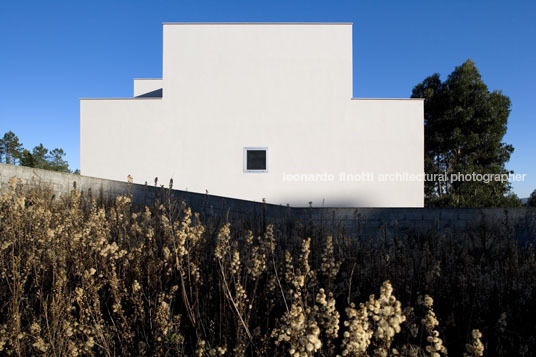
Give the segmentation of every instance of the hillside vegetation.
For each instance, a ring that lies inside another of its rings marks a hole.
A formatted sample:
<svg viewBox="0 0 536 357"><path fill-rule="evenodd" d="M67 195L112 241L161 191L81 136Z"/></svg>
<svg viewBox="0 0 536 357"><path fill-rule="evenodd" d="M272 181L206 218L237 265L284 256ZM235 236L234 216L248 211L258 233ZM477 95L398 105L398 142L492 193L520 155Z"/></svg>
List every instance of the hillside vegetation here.
<svg viewBox="0 0 536 357"><path fill-rule="evenodd" d="M265 225L252 218L230 223L218 217L201 217L179 202L164 198L148 207L135 206L128 195L117 197L114 202L103 202L75 191L63 198L55 198L47 188L29 189L12 180L0 196L0 355L19 356L71 356L84 355L107 356L222 356L446 356L483 356L533 355L536 348L536 257L533 245L513 242L507 225L483 226L462 236L432 234L389 237L379 231L376 240L362 240L338 227L275 221Z"/></svg>

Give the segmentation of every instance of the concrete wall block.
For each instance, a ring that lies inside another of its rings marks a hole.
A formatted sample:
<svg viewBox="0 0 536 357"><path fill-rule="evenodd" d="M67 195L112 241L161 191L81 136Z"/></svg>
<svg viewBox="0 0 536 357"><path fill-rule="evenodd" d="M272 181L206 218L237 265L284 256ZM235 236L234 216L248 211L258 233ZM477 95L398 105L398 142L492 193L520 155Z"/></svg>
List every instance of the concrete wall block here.
<svg viewBox="0 0 536 357"><path fill-rule="evenodd" d="M536 208L489 208L483 209L423 208L295 208L282 205L263 204L263 203L183 191L163 189L148 185L132 184L130 188L134 203L151 205L155 198L164 199L171 194L175 200L182 200L195 211L209 215L228 214L231 220L246 216L264 217L268 220L292 219L307 223L311 221L328 225L335 223L343 225L347 232L351 232L361 237L372 238L387 235L434 231L449 232L465 232L483 222L487 224L501 224L505 221L511 227L514 237L523 240L536 237ZM26 185L34 187L44 185L49 186L57 197L69 194L73 187L73 182L77 183L77 189L96 198L112 199L127 192L128 184L123 182L22 167L0 164L0 189L5 188L11 177L17 177Z"/></svg>

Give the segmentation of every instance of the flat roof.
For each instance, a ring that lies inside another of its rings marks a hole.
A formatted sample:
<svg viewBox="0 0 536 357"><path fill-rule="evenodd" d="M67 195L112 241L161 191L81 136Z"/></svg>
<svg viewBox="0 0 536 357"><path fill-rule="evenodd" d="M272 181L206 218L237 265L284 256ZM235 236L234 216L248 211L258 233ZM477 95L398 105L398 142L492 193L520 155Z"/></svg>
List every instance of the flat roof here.
<svg viewBox="0 0 536 357"><path fill-rule="evenodd" d="M80 98L80 101L90 101L109 100L115 100L113 101L121 100L125 100L123 101L130 100L137 100L135 101L142 100L162 100L162 97L141 97L137 96L139 97L126 97L106 98Z"/></svg>
<svg viewBox="0 0 536 357"><path fill-rule="evenodd" d="M353 22L163 22L163 25L353 25Z"/></svg>
<svg viewBox="0 0 536 357"><path fill-rule="evenodd" d="M160 100L163 98L159 97L122 97L116 98L118 97L114 98L80 98L80 100L134 100ZM349 98L352 100L357 100L361 101L370 100L378 101L379 100L390 101L394 100L398 101L403 100L401 101L408 100L418 100L422 101L426 99L422 98L357 98L353 97L355 98Z"/></svg>
<svg viewBox="0 0 536 357"><path fill-rule="evenodd" d="M372 98L360 97L356 98L354 97L350 99L353 100L361 100L359 101L366 100L424 100L424 98Z"/></svg>

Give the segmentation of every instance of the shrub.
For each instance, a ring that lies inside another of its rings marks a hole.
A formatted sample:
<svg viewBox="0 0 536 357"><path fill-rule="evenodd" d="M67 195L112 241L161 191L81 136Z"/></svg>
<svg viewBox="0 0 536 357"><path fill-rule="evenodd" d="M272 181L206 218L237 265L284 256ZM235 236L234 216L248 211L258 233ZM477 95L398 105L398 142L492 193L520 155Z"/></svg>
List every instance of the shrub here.
<svg viewBox="0 0 536 357"><path fill-rule="evenodd" d="M274 221L264 227L252 221L228 222L198 215L181 203L168 199L143 208L134 205L128 195L117 197L114 202L100 202L75 190L59 200L46 188L28 189L12 180L0 198L0 354L24 356L43 355L187 355L210 356L232 355L285 356L445 355L447 348L451 355L495 355L510 355L534 349L536 310L536 263L534 247L511 241L506 230L483 226L463 236L431 234L388 237L379 231L377 240L363 240L346 233L339 227Z"/></svg>

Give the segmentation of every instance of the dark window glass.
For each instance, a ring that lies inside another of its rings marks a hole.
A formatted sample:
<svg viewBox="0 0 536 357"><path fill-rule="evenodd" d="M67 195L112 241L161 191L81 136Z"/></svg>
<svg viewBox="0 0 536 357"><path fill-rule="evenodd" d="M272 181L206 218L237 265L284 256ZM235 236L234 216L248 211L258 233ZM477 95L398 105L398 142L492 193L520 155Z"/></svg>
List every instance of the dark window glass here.
<svg viewBox="0 0 536 357"><path fill-rule="evenodd" d="M266 170L266 150L247 150L247 170Z"/></svg>

